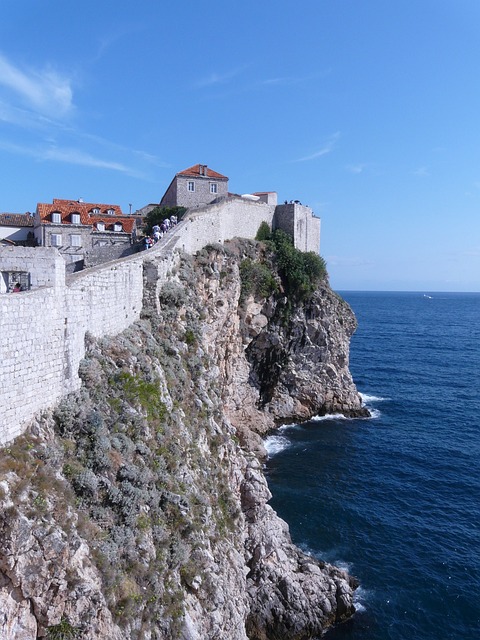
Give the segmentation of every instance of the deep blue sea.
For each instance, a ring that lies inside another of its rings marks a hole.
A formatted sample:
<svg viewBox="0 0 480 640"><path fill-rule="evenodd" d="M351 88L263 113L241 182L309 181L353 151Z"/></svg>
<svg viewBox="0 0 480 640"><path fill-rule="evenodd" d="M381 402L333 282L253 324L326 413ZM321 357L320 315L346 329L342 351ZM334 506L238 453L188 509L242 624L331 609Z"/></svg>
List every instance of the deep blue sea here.
<svg viewBox="0 0 480 640"><path fill-rule="evenodd" d="M369 419L343 419L328 417L281 429L266 442L271 455L267 464L268 483L273 495L271 504L289 524L293 540L307 552L348 569L362 584L357 593L357 613L349 622L326 634L325 640L480 640L480 294L341 292L356 314L360 326L351 341L350 366L355 382L373 416Z"/></svg>

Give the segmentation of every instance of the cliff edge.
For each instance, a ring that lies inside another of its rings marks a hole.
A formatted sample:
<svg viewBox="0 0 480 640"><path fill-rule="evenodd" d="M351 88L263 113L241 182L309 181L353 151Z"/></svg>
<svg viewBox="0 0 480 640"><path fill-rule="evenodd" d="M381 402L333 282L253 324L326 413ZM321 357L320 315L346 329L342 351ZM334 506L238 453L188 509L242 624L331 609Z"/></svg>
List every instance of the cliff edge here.
<svg viewBox="0 0 480 640"><path fill-rule="evenodd" d="M89 339L86 358L81 365L82 389L63 400L55 410L36 417L28 433L0 452L0 636L6 640L32 640L37 637L106 640L130 638L153 639L305 640L319 636L330 626L352 616L355 580L339 569L308 556L292 545L287 526L268 505L270 494L262 470L262 436L279 425L324 413L340 412L350 416L367 415L348 370L348 344L356 323L352 311L322 280L313 293L294 302L263 244L234 240L224 246L207 247L194 258L185 255L162 287L154 277L155 259L147 266L144 318L115 338Z"/></svg>

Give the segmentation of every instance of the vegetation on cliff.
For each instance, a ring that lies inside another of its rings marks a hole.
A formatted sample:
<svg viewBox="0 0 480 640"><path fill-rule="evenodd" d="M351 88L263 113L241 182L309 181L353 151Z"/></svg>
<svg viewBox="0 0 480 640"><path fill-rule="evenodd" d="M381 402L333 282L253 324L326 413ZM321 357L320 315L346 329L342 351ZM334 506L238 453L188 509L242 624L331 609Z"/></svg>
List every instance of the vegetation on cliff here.
<svg viewBox="0 0 480 640"><path fill-rule="evenodd" d="M326 264L324 259L312 251L305 252L295 248L291 236L280 229L271 231L267 223L263 221L258 230L256 240L265 243L266 249L262 259L254 261L247 259L241 264L242 291L245 296L251 293L260 297L267 297L277 290L273 283L275 279L273 274L278 273L281 279L283 290L290 304L298 301L307 299L317 288L320 282L328 277Z"/></svg>
<svg viewBox="0 0 480 640"><path fill-rule="evenodd" d="M206 638L226 637L232 640L303 639L318 634L329 625L351 615L353 582L342 572L305 556L290 543L287 528L268 506L269 495L253 445L252 428L261 432L279 422L325 407L355 407L355 389L347 377L348 361L344 353L354 321L345 308L338 322L339 302L324 283L306 302L306 284L300 306L292 302L291 323L285 324L286 289L298 278L296 258L291 272L281 236L277 245L243 241L204 249L195 259L183 255L168 281L157 290L154 284L142 319L118 336L96 340L88 336L86 356L81 366L82 389L62 400L53 412L37 419L30 432L0 453L0 516L0 600L8 618L19 620L15 640L31 640L38 634L50 637L78 637L87 640ZM309 286L324 275L304 261L302 269L312 275ZM315 374L307 372L304 353L311 359ZM285 371L277 369L280 356Z"/></svg>

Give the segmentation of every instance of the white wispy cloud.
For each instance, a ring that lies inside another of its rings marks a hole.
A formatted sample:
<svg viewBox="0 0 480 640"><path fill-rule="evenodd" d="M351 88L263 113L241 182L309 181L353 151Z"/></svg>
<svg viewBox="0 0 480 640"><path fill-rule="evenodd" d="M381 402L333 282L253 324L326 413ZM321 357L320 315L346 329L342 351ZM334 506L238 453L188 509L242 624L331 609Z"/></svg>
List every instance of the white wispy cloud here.
<svg viewBox="0 0 480 640"><path fill-rule="evenodd" d="M296 85L313 81L327 76L331 73L331 69L327 69L317 73L304 76L283 76L268 78L260 81L258 84L262 86L289 86Z"/></svg>
<svg viewBox="0 0 480 640"><path fill-rule="evenodd" d="M127 174L133 176L140 176L139 172L121 163L113 161L101 159L90 154L77 149L69 148L57 148L53 147L44 150L38 159L56 161L66 163L111 170Z"/></svg>
<svg viewBox="0 0 480 640"><path fill-rule="evenodd" d="M359 164L347 165L346 169L350 172L354 174L359 174L363 172L367 166L366 164L358 163Z"/></svg>
<svg viewBox="0 0 480 640"><path fill-rule="evenodd" d="M4 55L0 53L0 84L4 89L4 101L17 107L16 102L19 98L21 103L36 111L48 116L62 117L71 111L73 107L73 93L70 79L63 77L53 69L37 70L28 69L23 70L11 63Z"/></svg>
<svg viewBox="0 0 480 640"><path fill-rule="evenodd" d="M8 152L33 158L38 161L48 161L65 163L109 170L119 172L133 177L144 178L145 176L139 171L119 162L100 158L79 149L53 146L41 147L22 146L17 144L0 141L0 147Z"/></svg>
<svg viewBox="0 0 480 640"><path fill-rule="evenodd" d="M139 149L133 149L78 128L75 117L65 117L78 114L74 109L71 82L50 69L43 71L28 69L21 69L0 52L0 123L17 129L10 139L4 135L0 142L0 148L15 154L20 154L37 160L71 164L119 172L131 176L147 180L149 171L146 165L169 168L168 164L151 154ZM25 136L29 136L29 143L18 144L20 138L18 128L23 130ZM137 164L139 169L133 168Z"/></svg>
<svg viewBox="0 0 480 640"><path fill-rule="evenodd" d="M431 175L430 174L429 168L425 166L422 166L413 171L413 174L419 177L423 177Z"/></svg>
<svg viewBox="0 0 480 640"><path fill-rule="evenodd" d="M328 154L333 150L339 137L340 137L340 132L336 132L336 133L329 137L328 139L321 148L313 153L303 157L297 159L293 162L301 162L310 161L318 158Z"/></svg>
<svg viewBox="0 0 480 640"><path fill-rule="evenodd" d="M225 84L240 74L244 71L246 67L242 66L220 73L213 71L209 75L202 78L198 80L193 85L198 88L203 88L221 84Z"/></svg>

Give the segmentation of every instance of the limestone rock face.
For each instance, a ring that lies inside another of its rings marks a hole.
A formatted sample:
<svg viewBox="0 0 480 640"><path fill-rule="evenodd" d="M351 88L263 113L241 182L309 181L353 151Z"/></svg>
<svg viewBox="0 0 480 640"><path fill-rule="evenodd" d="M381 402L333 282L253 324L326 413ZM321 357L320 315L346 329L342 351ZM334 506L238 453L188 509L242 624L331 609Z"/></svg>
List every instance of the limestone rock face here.
<svg viewBox="0 0 480 640"><path fill-rule="evenodd" d="M306 420L316 415L339 413L351 417L368 417L369 413L362 403L349 369L349 341L357 326L355 317L348 304L332 291L326 282L321 285L310 299L295 306L286 318L285 298L272 296L266 299L256 300L251 296L239 307L240 285L237 265L227 256L217 255L212 258L216 270L225 273L233 272L230 287L221 286L221 281L208 278L198 280L197 291L204 305L208 305L214 299L214 310L203 334L208 350L219 364L228 414L235 426L248 436L253 447L252 432L263 434L284 423Z"/></svg>
<svg viewBox="0 0 480 640"><path fill-rule="evenodd" d="M119 640L123 637L120 629L114 624L103 595L100 575L91 560L89 548L81 538L74 534L68 538L55 519L45 515L40 522L34 517L28 517L23 510L29 508L20 502L18 511L14 506L0 512L0 537L2 541L0 552L0 638L7 640L28 640L45 635L47 627L54 627L67 618L72 628L82 625L88 628L82 637L90 639L104 637Z"/></svg>
<svg viewBox="0 0 480 640"><path fill-rule="evenodd" d="M252 367L251 378L259 390L260 405L266 413L272 416L276 424L307 419L315 415L339 413L349 416L369 416L368 411L363 407L349 370L349 340L356 327L356 320L348 305L323 284L312 298L295 309L288 323L281 322L273 315L271 321L262 333L254 337L247 350L247 357Z"/></svg>
<svg viewBox="0 0 480 640"><path fill-rule="evenodd" d="M38 637L98 640L136 639L149 640L304 640L319 637L328 627L353 615L356 581L346 573L301 552L291 541L288 527L268 504L271 497L262 469L263 448L261 436L277 426L328 412L341 412L349 416L366 415L348 368L348 344L356 322L348 306L324 283L309 300L289 307L280 289L266 298L243 295L239 266L247 250L242 245L204 250L195 260L184 255L166 283L154 281L155 261L147 266L145 318L117 337L89 341L87 357L81 366L83 390L65 399L52 413L35 417L30 433L0 453L0 639L33 640Z"/></svg>

